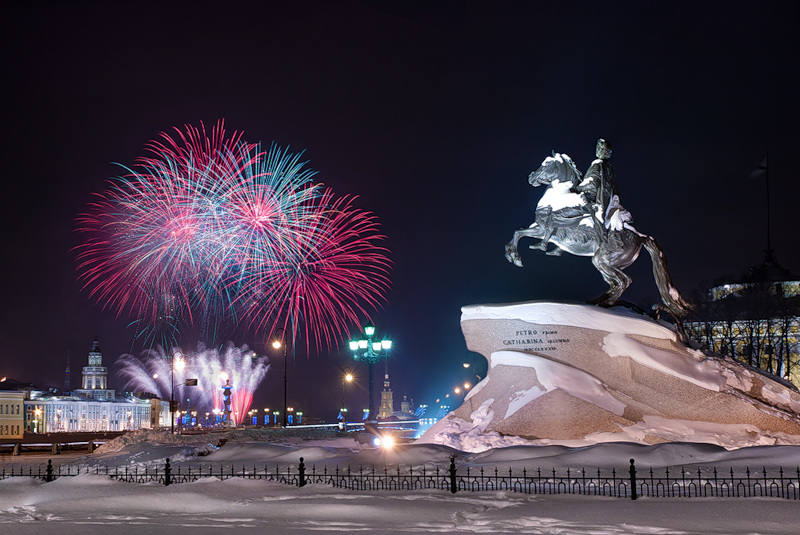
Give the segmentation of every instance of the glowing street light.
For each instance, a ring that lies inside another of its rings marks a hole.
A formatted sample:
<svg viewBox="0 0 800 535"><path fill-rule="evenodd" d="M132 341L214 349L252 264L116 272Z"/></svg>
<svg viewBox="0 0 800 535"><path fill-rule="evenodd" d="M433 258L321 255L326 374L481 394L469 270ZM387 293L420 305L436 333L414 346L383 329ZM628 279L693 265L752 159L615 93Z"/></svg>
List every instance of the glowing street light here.
<svg viewBox="0 0 800 535"><path fill-rule="evenodd" d="M283 348L284 364L284 400L283 423L283 428L287 427L287 370L288 366L287 362L287 354L286 333L284 328L280 327L276 330L276 336L271 345L275 350ZM278 333L280 333L280 337L278 337Z"/></svg>
<svg viewBox="0 0 800 535"><path fill-rule="evenodd" d="M354 378L349 368L345 368L343 371L342 382L342 402L341 406L342 422L342 429L346 431L346 417L347 409L345 403L344 388L346 383L352 382Z"/></svg>
<svg viewBox="0 0 800 535"><path fill-rule="evenodd" d="M368 363L369 383L369 418L371 422L377 422L374 406L373 366L380 360L388 358L392 345L392 340L385 336L381 341L373 340L375 333L375 326L370 322L363 327L365 338L354 339L349 342L349 347L356 361L362 360Z"/></svg>
<svg viewBox="0 0 800 535"><path fill-rule="evenodd" d="M183 355L179 351L175 351L171 356L171 388L170 410L171 420L171 434L174 434L175 414L177 409L177 405L174 398L174 391L175 387L174 380L174 372L177 365L176 361L181 364L181 370L183 367L182 362L179 358Z"/></svg>
<svg viewBox="0 0 800 535"><path fill-rule="evenodd" d="M188 379L183 383L175 386L174 379L174 373L176 368L180 371L186 367L186 363L182 360L183 354L177 350L171 354L171 396L170 403L171 425L171 433L174 433L175 418L177 410L177 403L174 398L174 393L176 386L197 386L199 380L195 379Z"/></svg>

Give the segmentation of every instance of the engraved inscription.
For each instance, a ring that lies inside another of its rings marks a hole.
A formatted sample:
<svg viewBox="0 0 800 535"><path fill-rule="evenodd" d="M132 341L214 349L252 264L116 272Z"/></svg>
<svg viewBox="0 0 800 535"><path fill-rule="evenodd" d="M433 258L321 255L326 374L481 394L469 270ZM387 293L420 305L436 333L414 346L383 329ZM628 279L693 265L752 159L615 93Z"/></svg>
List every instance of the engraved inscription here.
<svg viewBox="0 0 800 535"><path fill-rule="evenodd" d="M555 351L559 349L558 345L570 343L570 339L557 337L558 333L558 329L550 330L542 330L540 331L531 329L529 330L516 330L514 338L504 339L502 343L505 346L513 346L521 349L539 352Z"/></svg>

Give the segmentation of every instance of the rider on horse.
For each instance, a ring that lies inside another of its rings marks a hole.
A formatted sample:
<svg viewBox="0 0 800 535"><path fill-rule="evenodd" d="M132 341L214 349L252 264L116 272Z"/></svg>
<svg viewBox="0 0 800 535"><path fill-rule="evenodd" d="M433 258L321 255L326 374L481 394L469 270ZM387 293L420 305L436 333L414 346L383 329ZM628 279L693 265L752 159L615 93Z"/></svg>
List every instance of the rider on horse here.
<svg viewBox="0 0 800 535"><path fill-rule="evenodd" d="M672 283L663 250L653 237L639 232L631 226L632 215L621 206L613 169L610 163L611 147L605 140L599 139L596 150L597 157L583 178L568 155L555 153L543 161L541 166L529 175L528 181L531 186L548 186L537 205L535 224L515 231L512 239L505 247L505 255L509 262L521 267L523 263L518 250L518 243L521 238L532 238L541 240L532 247L557 255L564 251L577 256L591 257L592 263L609 286L607 291L590 302L607 307L615 304L633 279L622 271L635 261L642 247L646 249L652 259L654 276L664 306L660 308L669 312L676 319L678 331L682 330L681 321L693 307L683 299ZM556 247L555 251L547 251L547 244L550 240Z"/></svg>
<svg viewBox="0 0 800 535"><path fill-rule="evenodd" d="M596 153L597 159L593 161L580 184L575 189L585 199L587 211L591 214L593 224L600 243L607 245L610 253L622 249L620 234L624 223L633 221L632 215L619 203L619 192L613 168L609 162L612 152L612 147L605 139L599 139L596 146Z"/></svg>

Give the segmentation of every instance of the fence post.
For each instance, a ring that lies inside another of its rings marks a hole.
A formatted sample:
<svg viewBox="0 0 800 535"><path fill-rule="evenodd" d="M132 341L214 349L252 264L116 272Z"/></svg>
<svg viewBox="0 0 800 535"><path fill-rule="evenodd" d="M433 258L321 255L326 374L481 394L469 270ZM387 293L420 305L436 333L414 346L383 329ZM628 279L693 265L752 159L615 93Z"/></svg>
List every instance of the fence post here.
<svg viewBox="0 0 800 535"><path fill-rule="evenodd" d="M52 462L49 458L46 470L45 479L46 482L50 482L54 480Z"/></svg>
<svg viewBox="0 0 800 535"><path fill-rule="evenodd" d="M171 472L170 459L168 458L167 457L164 472L164 485L168 487L171 483Z"/></svg>
<svg viewBox="0 0 800 535"><path fill-rule="evenodd" d="M300 456L299 461L298 471L299 475L299 482L297 486L302 487L306 485L305 474L305 469L304 458Z"/></svg>
<svg viewBox="0 0 800 535"><path fill-rule="evenodd" d="M450 490L454 495L457 491L456 472L455 460L455 456L451 456L449 471L450 485Z"/></svg>
<svg viewBox="0 0 800 535"><path fill-rule="evenodd" d="M630 459L630 467L629 472L630 470L631 494L631 499L636 501L637 497L636 484L636 471L634 463L634 459Z"/></svg>

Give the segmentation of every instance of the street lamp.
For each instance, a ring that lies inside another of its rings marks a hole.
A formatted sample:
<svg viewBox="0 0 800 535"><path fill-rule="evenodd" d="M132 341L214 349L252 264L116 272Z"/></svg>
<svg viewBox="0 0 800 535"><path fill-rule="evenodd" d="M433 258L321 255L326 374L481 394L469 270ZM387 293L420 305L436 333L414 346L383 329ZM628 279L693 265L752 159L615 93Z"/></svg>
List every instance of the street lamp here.
<svg viewBox="0 0 800 535"><path fill-rule="evenodd" d="M346 417L347 409L345 405L344 389L345 383L352 382L353 378L354 378L349 368L345 368L343 371L342 382L342 403L341 407L342 421L342 429L346 431L346 424L347 426Z"/></svg>
<svg viewBox="0 0 800 535"><path fill-rule="evenodd" d="M195 379L187 379L182 383L178 385L175 385L174 380L174 372L176 368L180 371L186 366L185 362L181 359L182 355L180 351L175 351L171 356L171 397L170 401L171 427L171 433L174 433L175 418L177 410L177 403L174 398L174 392L176 387L183 386L197 386L199 380Z"/></svg>
<svg viewBox="0 0 800 535"><path fill-rule="evenodd" d="M286 333L284 328L280 327L276 331L276 337L272 343L272 348L278 349L283 348L284 364L284 400L283 423L283 428L287 427L287 367L288 369L287 360L287 354ZM282 334L280 338L278 336L278 331Z"/></svg>
<svg viewBox="0 0 800 535"><path fill-rule="evenodd" d="M174 398L174 391L175 387L174 378L174 371L177 366L181 371L185 365L181 359L182 354L178 351L175 351L171 356L171 397L170 401L171 429L171 433L174 434L175 414L177 407Z"/></svg>
<svg viewBox="0 0 800 535"><path fill-rule="evenodd" d="M349 342L349 347L356 361L362 360L368 363L369 383L369 419L373 422L377 421L374 408L373 366L381 359L388 358L392 343L390 339L386 337L380 341L374 341L373 337L375 333L375 327L370 321L363 329L366 338L354 339Z"/></svg>

